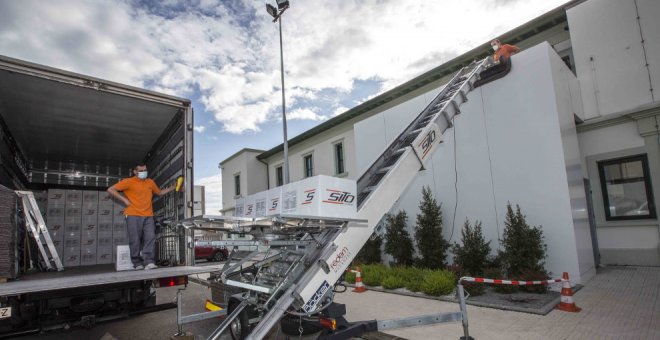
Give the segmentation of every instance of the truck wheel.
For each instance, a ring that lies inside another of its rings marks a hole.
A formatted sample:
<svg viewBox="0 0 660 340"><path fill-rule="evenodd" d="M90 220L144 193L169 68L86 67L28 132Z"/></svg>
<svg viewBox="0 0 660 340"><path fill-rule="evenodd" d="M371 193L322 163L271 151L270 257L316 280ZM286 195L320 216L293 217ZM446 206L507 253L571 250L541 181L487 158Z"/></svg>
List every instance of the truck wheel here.
<svg viewBox="0 0 660 340"><path fill-rule="evenodd" d="M224 254L223 256L222 252L218 251L213 256L212 260L216 262L220 262L220 261L224 260Z"/></svg>
<svg viewBox="0 0 660 340"><path fill-rule="evenodd" d="M230 333L233 340L241 340L246 339L250 331L248 320L248 316L247 309L243 309L239 315L233 320L229 327ZM229 314L231 314L236 306L238 306L238 303L232 303L229 307Z"/></svg>

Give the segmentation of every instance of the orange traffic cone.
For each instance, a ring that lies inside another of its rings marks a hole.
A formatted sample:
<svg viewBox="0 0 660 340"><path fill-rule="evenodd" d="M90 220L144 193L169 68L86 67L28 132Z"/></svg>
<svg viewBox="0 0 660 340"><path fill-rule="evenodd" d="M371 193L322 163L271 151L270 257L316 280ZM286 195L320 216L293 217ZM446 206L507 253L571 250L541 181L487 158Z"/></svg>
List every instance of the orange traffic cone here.
<svg viewBox="0 0 660 340"><path fill-rule="evenodd" d="M581 308L577 307L572 297L573 293L572 289L570 285L568 273L564 271L563 276L563 280L561 293L560 302L555 308L567 312L580 312Z"/></svg>
<svg viewBox="0 0 660 340"><path fill-rule="evenodd" d="M366 288L362 282L360 267L358 266L354 272L356 273L355 284L355 288L351 291L358 293L362 293L366 291Z"/></svg>

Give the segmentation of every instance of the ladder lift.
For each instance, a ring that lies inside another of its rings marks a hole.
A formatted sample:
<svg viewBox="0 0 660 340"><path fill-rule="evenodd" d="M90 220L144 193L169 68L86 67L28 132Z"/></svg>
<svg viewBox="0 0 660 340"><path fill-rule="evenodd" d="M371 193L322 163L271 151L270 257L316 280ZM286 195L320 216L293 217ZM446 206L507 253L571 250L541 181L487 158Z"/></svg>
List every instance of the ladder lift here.
<svg viewBox="0 0 660 340"><path fill-rule="evenodd" d="M472 63L458 71L431 102L382 153L357 182L357 220L283 215L260 219L203 216L182 221L183 228L216 230L253 235L253 241L232 240L212 242L226 246L257 246L258 250L230 265L231 257L217 276L226 286L240 288L244 293L232 297L228 304L227 316L208 339L216 339L229 328L233 338L263 339L284 316L299 318L326 314L338 304L333 304L334 287L356 255L372 234L376 226L426 163L442 140L443 133L453 126L455 116L460 113L460 105L467 101L467 94L474 89L474 85L488 60L484 59ZM329 336L325 338L344 338L396 323L405 326L462 320L467 337L467 316L462 306L462 312L428 316L411 320L360 325L338 337ZM461 305L463 293L460 285ZM339 307L339 316L344 315Z"/></svg>

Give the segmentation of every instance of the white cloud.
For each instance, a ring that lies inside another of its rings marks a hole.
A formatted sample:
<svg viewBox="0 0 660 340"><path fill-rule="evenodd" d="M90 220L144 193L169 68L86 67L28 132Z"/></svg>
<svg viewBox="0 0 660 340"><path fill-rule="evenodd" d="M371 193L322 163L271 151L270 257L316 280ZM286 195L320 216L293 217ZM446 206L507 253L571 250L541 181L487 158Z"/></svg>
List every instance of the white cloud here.
<svg viewBox="0 0 660 340"><path fill-rule="evenodd" d="M155 2L146 8L131 0L99 1L70 0L50 1L0 1L0 54L27 60L180 96L199 95L198 101L229 132L259 131L260 125L278 118L281 103L280 86L278 29L264 10L263 2L248 0L228 2L215 0ZM459 2L399 0L369 0L341 3L318 0L296 1L284 16L283 26L287 105L300 107L292 112L292 119L321 120L323 116L315 112L333 111L318 102L322 90L332 90L344 95L349 95L357 80L380 81L380 92L389 89L557 6L566 0L535 1L469 0ZM346 98L360 102L367 98ZM337 108L329 115L337 115Z"/></svg>
<svg viewBox="0 0 660 340"><path fill-rule="evenodd" d="M198 179L195 183L195 185L201 185L205 187L205 206L206 214L213 215L213 214L218 215L222 207L222 181L221 174L215 175Z"/></svg>
<svg viewBox="0 0 660 340"><path fill-rule="evenodd" d="M206 127L204 126L194 126L194 131L199 133L203 133L206 129Z"/></svg>
<svg viewBox="0 0 660 340"><path fill-rule="evenodd" d="M318 108L298 108L291 111L286 114L288 120L310 120L319 121L327 119L327 117L318 114L313 110L318 110Z"/></svg>
<svg viewBox="0 0 660 340"><path fill-rule="evenodd" d="M333 117L337 116L349 110L349 108L340 105L340 106L335 107L331 115Z"/></svg>

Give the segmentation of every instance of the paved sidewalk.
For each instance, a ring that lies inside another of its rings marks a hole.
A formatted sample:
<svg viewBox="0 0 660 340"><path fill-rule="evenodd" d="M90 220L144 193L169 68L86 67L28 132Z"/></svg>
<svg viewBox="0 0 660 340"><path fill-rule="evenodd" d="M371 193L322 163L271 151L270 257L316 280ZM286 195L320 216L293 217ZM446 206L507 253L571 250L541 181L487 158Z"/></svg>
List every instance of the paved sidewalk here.
<svg viewBox="0 0 660 340"><path fill-rule="evenodd" d="M470 335L477 339L660 339L660 267L608 267L599 269L598 274L573 296L577 305L583 309L580 313L568 313L555 310L544 316L536 315L471 306L467 307L470 326ZM350 293L350 289L347 293L337 294L336 301L347 304L347 319L354 321L372 319L389 319L442 312L452 312L460 310L457 304L421 298L414 298L392 294L369 291L362 294ZM409 339L458 339L462 334L461 323L448 323L432 326L424 326L390 331L386 333Z"/></svg>

